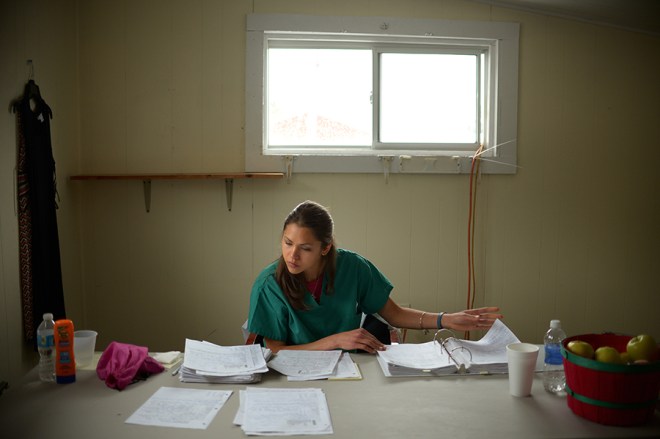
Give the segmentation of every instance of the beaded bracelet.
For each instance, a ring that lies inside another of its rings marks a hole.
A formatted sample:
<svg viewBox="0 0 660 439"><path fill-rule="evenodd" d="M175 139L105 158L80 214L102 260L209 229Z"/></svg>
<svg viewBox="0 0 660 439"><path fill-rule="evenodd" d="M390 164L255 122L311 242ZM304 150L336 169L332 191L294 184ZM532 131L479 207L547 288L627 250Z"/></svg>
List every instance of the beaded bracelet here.
<svg viewBox="0 0 660 439"><path fill-rule="evenodd" d="M423 326L423 316L424 318L425 314L427 314L426 312L422 312L422 313L419 320L419 329L424 329Z"/></svg>

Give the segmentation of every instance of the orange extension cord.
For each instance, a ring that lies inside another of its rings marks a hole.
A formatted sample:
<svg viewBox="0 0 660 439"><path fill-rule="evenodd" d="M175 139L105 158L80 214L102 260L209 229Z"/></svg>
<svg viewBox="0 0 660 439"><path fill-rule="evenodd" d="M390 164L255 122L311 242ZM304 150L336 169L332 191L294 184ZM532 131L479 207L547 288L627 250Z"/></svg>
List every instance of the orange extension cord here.
<svg viewBox="0 0 660 439"><path fill-rule="evenodd" d="M472 159L471 169L469 183L469 202L468 225L467 229L468 233L467 242L468 268L467 303L467 309L473 308L476 294L476 277L474 265L474 240L475 228L476 206L477 185L474 181L474 176L479 174L480 160L480 155L483 149L483 144L479 148L475 153ZM464 339L469 340L470 336L470 332L465 330Z"/></svg>

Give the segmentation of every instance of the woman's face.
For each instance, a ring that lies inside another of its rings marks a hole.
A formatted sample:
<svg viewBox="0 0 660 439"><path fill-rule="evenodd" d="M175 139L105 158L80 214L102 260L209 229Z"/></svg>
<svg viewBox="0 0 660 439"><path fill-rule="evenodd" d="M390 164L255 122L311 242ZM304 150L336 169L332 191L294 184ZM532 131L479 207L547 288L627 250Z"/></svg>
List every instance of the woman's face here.
<svg viewBox="0 0 660 439"><path fill-rule="evenodd" d="M322 256L326 254L330 247L322 248L322 243L314 235L310 228L301 227L293 223L291 223L284 228L281 245L283 258L289 271L293 274L305 273L306 280L313 280L319 275L321 270Z"/></svg>

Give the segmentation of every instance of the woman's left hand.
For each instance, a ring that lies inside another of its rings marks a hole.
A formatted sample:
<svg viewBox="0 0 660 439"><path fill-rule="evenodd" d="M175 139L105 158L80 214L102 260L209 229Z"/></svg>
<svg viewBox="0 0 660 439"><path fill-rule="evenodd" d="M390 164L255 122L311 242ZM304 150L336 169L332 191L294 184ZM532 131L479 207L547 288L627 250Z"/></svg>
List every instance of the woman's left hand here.
<svg viewBox="0 0 660 439"><path fill-rule="evenodd" d="M477 330L487 330L492 326L496 319L502 319L503 315L498 312L500 307L484 307L480 308L470 309L455 313L445 313L442 318L442 324L444 328L464 331Z"/></svg>

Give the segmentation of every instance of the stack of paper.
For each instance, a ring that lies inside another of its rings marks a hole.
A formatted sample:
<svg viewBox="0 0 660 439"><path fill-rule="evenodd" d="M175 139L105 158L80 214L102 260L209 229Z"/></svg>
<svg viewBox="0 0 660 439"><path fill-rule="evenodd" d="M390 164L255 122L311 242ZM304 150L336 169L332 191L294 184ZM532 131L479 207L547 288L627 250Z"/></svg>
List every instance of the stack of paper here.
<svg viewBox="0 0 660 439"><path fill-rule="evenodd" d="M336 371L332 376L328 377L328 380L361 380L362 376L359 368L357 364L353 361L348 352L344 352L341 356ZM291 377L288 378L291 380Z"/></svg>
<svg viewBox="0 0 660 439"><path fill-rule="evenodd" d="M378 361L386 376L408 376L441 375L453 374L457 372L479 374L488 373L507 373L508 369L507 365L506 344L520 341L507 326L497 319L492 327L482 339L478 341L461 340L453 337L442 341L435 341L419 344L401 344L388 346L386 350L378 352Z"/></svg>
<svg viewBox="0 0 660 439"><path fill-rule="evenodd" d="M253 383L261 380L261 374L269 371L265 361L270 355L270 351L262 349L260 345L220 346L209 342L186 339L184 360L178 376L181 382L228 383Z"/></svg>
<svg viewBox="0 0 660 439"><path fill-rule="evenodd" d="M262 388L249 388L239 392L240 402L239 408L234 419L234 424L239 425L247 435L309 435L334 434L326 398L322 390L317 388L284 389Z"/></svg>
<svg viewBox="0 0 660 439"><path fill-rule="evenodd" d="M361 380L362 376L358 367L347 352L335 351L282 350L277 353L274 358L267 363L269 367L287 376L288 381L300 381L325 379L332 380Z"/></svg>
<svg viewBox="0 0 660 439"><path fill-rule="evenodd" d="M437 342L428 342L420 344L405 344L391 345L384 351L379 351L377 359L386 376L405 376L428 375L445 375L457 372L457 367L448 357Z"/></svg>
<svg viewBox="0 0 660 439"><path fill-rule="evenodd" d="M326 351L292 350L281 350L268 362L268 366L293 380L301 381L306 380L326 379L334 375L337 369L338 363L342 353L340 350Z"/></svg>

